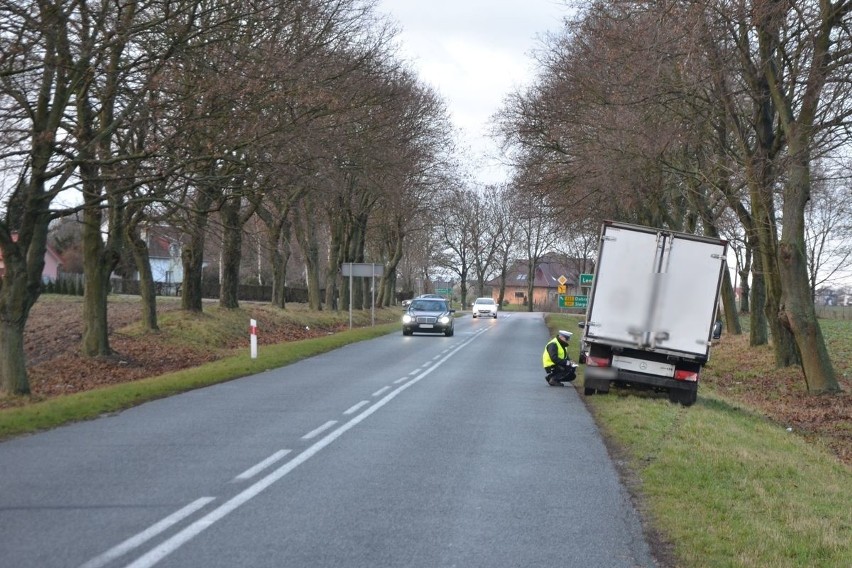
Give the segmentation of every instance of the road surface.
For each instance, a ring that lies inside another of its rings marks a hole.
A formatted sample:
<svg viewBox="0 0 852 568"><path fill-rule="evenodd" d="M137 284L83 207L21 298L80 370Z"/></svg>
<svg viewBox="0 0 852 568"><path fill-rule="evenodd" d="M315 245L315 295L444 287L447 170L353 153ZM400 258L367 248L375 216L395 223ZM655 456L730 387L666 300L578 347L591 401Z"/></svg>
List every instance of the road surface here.
<svg viewBox="0 0 852 568"><path fill-rule="evenodd" d="M8 567L254 567L630 567L654 565L636 513L590 417L574 389L547 386L541 368L541 353L548 336L541 314L501 313L497 320L458 318L454 337L392 334L250 377L156 401L117 414L0 443L0 559Z"/></svg>

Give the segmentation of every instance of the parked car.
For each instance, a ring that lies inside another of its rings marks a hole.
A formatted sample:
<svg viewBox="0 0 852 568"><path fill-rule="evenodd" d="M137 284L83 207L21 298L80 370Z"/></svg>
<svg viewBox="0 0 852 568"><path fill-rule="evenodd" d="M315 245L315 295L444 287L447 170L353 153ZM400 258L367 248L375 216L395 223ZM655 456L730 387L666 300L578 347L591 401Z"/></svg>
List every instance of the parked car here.
<svg viewBox="0 0 852 568"><path fill-rule="evenodd" d="M449 337L454 334L454 316L455 310L449 308L446 300L442 298L418 298L412 300L402 318L402 329L403 335L411 335L415 332L434 333L442 333Z"/></svg>
<svg viewBox="0 0 852 568"><path fill-rule="evenodd" d="M496 301L489 297L482 297L475 300L472 305L472 317L476 318L479 316L489 316L497 319L498 305Z"/></svg>

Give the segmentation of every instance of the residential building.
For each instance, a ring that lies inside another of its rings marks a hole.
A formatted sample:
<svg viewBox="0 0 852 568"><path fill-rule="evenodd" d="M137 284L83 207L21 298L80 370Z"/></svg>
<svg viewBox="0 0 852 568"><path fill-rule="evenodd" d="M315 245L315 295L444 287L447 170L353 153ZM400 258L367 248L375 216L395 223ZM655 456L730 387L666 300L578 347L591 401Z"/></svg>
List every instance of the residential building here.
<svg viewBox="0 0 852 568"><path fill-rule="evenodd" d="M534 309L556 310L559 306L560 278L565 277L565 295L574 296L586 295L589 289L579 286L579 275L584 262L579 259L569 259L562 255L550 253L544 256L536 265L533 276L533 293L532 302ZM528 305L529 297L528 264L527 260L518 260L509 269L507 273L504 302L511 305ZM486 286L491 287L493 299L498 299L500 283L499 277L486 282Z"/></svg>
<svg viewBox="0 0 852 568"><path fill-rule="evenodd" d="M60 255L53 247L48 244L44 259L45 263L42 273L42 281L46 283L56 281L62 265L62 260ZM2 250L0 250L0 278L5 274L5 263L4 265ZM18 234L13 232L12 237L13 241L17 241Z"/></svg>

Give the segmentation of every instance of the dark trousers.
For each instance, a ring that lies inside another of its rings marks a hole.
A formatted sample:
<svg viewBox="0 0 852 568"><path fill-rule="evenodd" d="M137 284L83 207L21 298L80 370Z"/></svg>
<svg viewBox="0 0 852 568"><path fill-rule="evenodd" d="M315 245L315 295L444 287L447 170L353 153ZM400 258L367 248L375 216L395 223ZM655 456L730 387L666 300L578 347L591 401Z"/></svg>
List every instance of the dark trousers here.
<svg viewBox="0 0 852 568"><path fill-rule="evenodd" d="M570 382L576 378L576 369L572 366L561 367L559 366L551 366L546 368L545 368L547 381Z"/></svg>

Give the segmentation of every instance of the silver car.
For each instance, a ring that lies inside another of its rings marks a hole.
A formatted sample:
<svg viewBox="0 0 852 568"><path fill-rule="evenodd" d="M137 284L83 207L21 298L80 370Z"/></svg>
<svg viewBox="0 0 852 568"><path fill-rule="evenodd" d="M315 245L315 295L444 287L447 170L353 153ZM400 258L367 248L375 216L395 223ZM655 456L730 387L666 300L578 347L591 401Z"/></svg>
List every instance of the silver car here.
<svg viewBox="0 0 852 568"><path fill-rule="evenodd" d="M415 332L434 333L442 333L448 337L454 335L454 316L455 310L450 309L445 299L437 298L415 298L408 306L402 318L402 329L403 335L411 335Z"/></svg>
<svg viewBox="0 0 852 568"><path fill-rule="evenodd" d="M472 305L472 317L476 318L479 316L487 316L497 318L498 309L498 305L496 301L489 297L482 297L475 300Z"/></svg>

